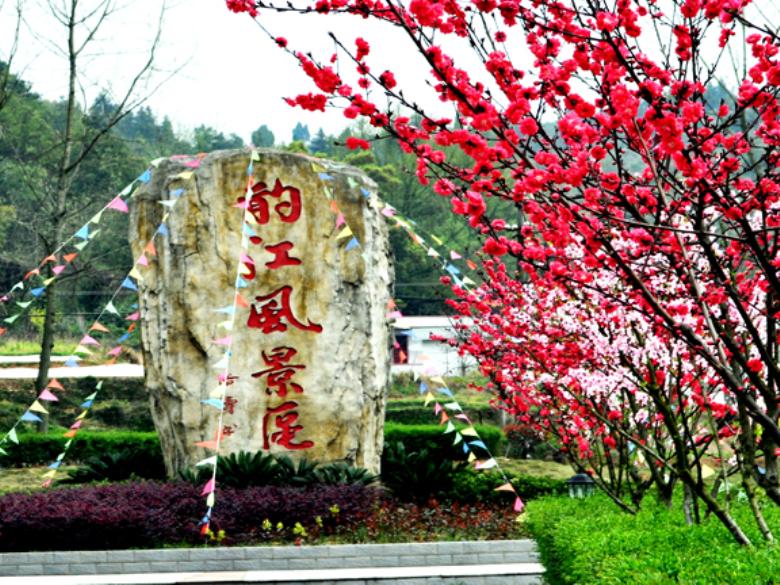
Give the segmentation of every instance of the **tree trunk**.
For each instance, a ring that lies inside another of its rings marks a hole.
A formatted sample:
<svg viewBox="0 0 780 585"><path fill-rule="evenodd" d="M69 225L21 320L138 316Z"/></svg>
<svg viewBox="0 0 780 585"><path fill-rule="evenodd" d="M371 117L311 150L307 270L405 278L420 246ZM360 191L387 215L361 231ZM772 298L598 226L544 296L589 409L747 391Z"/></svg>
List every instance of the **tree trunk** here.
<svg viewBox="0 0 780 585"><path fill-rule="evenodd" d="M47 288L46 293L46 308L41 343L40 361L38 374L35 385L36 396L40 395L48 385L49 372L51 364L51 358L54 345L54 330L56 321L57 307L57 295L58 283L55 279ZM44 434L48 433L49 429L49 415L45 413L40 413L42 420L38 425L38 432ZM57 233L63 231L60 226ZM62 236L58 236L58 242Z"/></svg>

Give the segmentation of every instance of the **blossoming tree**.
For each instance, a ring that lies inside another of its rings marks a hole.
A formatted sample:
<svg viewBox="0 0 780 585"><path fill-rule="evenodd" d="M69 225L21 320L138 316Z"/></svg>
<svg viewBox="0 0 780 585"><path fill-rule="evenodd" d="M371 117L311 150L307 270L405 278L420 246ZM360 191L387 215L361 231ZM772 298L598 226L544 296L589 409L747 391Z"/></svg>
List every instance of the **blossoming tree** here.
<svg viewBox="0 0 780 585"><path fill-rule="evenodd" d="M370 42L336 38L338 68L287 48L286 39L274 40L296 58L317 89L288 99L289 104L313 111L342 106L345 117L366 119L380 136L393 136L405 151L417 155L417 178L451 200L454 213L464 216L484 241L483 255L493 259L484 274L490 286L529 281L534 293L515 306L518 323L529 310L536 324L560 321L559 302L574 302L592 318L613 309L625 312L623 346L627 361L650 335L669 346L667 354L680 362L645 363L634 377L655 373L644 389L677 454L667 459L677 477L725 523L739 542L750 541L706 489L689 456L697 425L686 421L686 400L709 413L720 410L719 434L727 423L738 436L746 477L780 505L777 454L780 450L778 349L780 209L778 93L780 89L780 37L751 0L396 0L324 0L268 4L263 0L228 0L229 9L255 16L263 9L320 14L345 13L395 26L426 66L439 102L424 106L407 99L399 84L402 71L372 71ZM543 355L537 367L550 369L541 386L560 389L562 405L571 400L562 386L587 388L576 367L559 361L572 355L609 362L611 375L617 372L613 355L582 331L573 336L565 357L559 351ZM615 406L624 421L633 408L614 385L577 431L578 452L585 457L602 420L595 412ZM515 204L521 226L508 231L506 218L489 217L485 201L492 196ZM506 390L523 383L517 370L497 380L503 400L515 400ZM469 162L458 164L446 153L458 148ZM743 52L739 67L723 68L729 57ZM541 290L557 291L558 301L542 302ZM465 69L456 64L467 51L474 66ZM367 148L364 136L350 140L350 147ZM451 107L453 115L441 115L441 103ZM764 458L763 474L755 463L756 454ZM478 351L500 351L487 343ZM410 111L422 122L411 124ZM558 419L565 429L571 420Z"/></svg>

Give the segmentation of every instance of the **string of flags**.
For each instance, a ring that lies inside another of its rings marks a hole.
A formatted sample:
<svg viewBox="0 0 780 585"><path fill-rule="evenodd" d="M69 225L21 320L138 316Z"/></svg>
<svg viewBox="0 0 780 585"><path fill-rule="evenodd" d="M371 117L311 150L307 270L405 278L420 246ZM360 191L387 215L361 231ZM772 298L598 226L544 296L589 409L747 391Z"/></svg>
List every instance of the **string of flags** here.
<svg viewBox="0 0 780 585"><path fill-rule="evenodd" d="M123 317L115 304L118 295L125 289L138 291L137 283L145 279L138 266L149 269L149 258L156 258L158 254L155 241L158 234L167 235L168 231L165 223L184 188L171 191L174 198L160 203L169 208L159 226L146 245L141 255L135 262L133 267L99 314L79 343L65 362L66 367L79 368L80 355L93 355L87 346L101 346L107 342L97 340L103 334L113 334L112 329L101 323L108 314ZM0 453L5 453L2 444L19 443L17 429L19 422L41 422L40 414L48 414L48 410L43 406L42 401L56 402L60 401L53 392L66 390L56 378L52 378L49 384L11 429L0 441ZM87 414L103 384L102 380L96 387L96 391L85 400L81 407L85 409L76 419L64 437L69 438L62 452L44 475L44 487L48 487L56 474ZM123 334L114 342L117 346L107 353L111 358L103 365L114 365L123 349L122 344L128 340L138 321L140 315L137 302L130 307L136 310L123 318L125 322L129 321L130 325L123 325ZM125 201L118 197L105 207L128 213L128 209ZM149 183L150 175L148 170L138 180Z"/></svg>
<svg viewBox="0 0 780 585"><path fill-rule="evenodd" d="M103 214L109 209L128 214L128 209L125 197L129 199L135 196L135 192L131 193L133 186L137 183L148 183L151 177L148 170L129 184L115 197L78 230L61 244L55 251L46 257L0 298L0 303L9 303L5 309L19 307L20 311L3 319L0 328L0 336L7 332L34 303L46 289L70 267L75 259L102 231L99 227ZM14 304L9 304L17 291L21 291ZM61 254L67 246L72 247L75 251ZM21 300L29 293L33 298L26 301ZM51 271L51 276L43 272L47 269Z"/></svg>
<svg viewBox="0 0 780 585"><path fill-rule="evenodd" d="M247 169L246 195L243 202L232 206L242 210L242 227L236 273L233 289L233 304L216 309L212 312L227 315L228 319L222 321L217 325L227 331L228 335L212 341L213 345L225 348L221 357L211 368L221 371L217 378L217 385L208 398L201 401L204 405L218 409L217 428L214 439L196 442L195 445L214 452L215 454L196 463L197 467L212 466L212 475L201 493L206 497L206 512L200 522L202 535L208 533L216 497L217 464L223 436L224 407L229 379L230 359L232 355L233 339L232 333L238 307L250 307L247 300L239 290L248 286L245 278L254 271L254 260L247 254L250 243L256 236L252 226L258 223L254 216L249 210L249 201L252 193L253 179L253 163L261 160L258 152L253 150Z"/></svg>
<svg viewBox="0 0 780 585"><path fill-rule="evenodd" d="M496 469L502 476L505 482L494 491L505 491L513 493L515 497L514 508L515 512L522 512L525 505L502 469L476 430L472 422L463 410L441 376L437 374L429 379L429 383L433 383L436 387L429 387L424 381L420 380L420 395L425 394L425 407L433 402L435 415L440 417L440 426L446 423L445 434L455 433L453 445L461 445L469 463L475 462L475 470ZM442 405L432 392L444 394L449 400ZM454 426L454 422L464 422L465 428ZM486 455L479 457L475 454L475 450Z"/></svg>

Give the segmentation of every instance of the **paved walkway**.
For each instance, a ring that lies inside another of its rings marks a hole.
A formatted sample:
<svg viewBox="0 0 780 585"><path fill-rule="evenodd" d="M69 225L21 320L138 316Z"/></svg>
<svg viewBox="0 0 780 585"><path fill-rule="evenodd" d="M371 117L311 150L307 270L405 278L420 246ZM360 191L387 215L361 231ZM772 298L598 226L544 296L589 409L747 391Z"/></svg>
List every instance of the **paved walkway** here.
<svg viewBox="0 0 780 585"><path fill-rule="evenodd" d="M83 378L91 376L97 378L142 378L144 374L144 365L126 364L115 364L108 366L103 365L93 366L69 367L54 367L49 369L49 376L53 378ZM8 367L0 369L0 379L37 379L38 367ZM0 356L0 364L37 364L40 360L40 355L31 355L27 356ZM67 360L68 356L52 356L52 362L63 362ZM81 362L81 357L75 359Z"/></svg>
<svg viewBox="0 0 780 585"><path fill-rule="evenodd" d="M48 585L111 585L134 584L237 583L258 583L288 585L295 583L361 585L373 584L416 585L427 583L462 583L468 585L537 585L542 583L541 575L545 572L543 566L537 563L518 563L512 564L370 568L302 570L292 571L250 571L124 574L58 576L0 577L1 585L30 585L44 582Z"/></svg>

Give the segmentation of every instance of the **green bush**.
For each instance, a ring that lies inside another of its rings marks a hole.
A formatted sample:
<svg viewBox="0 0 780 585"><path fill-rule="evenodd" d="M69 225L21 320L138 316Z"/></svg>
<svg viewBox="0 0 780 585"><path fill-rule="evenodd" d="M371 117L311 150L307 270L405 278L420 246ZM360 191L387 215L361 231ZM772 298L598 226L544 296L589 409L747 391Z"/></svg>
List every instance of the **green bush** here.
<svg viewBox="0 0 780 585"><path fill-rule="evenodd" d="M403 425L395 423L386 423L384 434L385 444L403 443L409 453L427 449L432 457L451 460L465 460L467 456L462 447L462 443L453 446L454 434L444 434L444 427L437 425ZM501 442L505 439L502 430L496 427L482 426L477 425L475 428L480 438L487 446L493 455L498 455L501 451ZM477 455L481 457L486 454L477 448Z"/></svg>
<svg viewBox="0 0 780 585"><path fill-rule="evenodd" d="M162 457L153 457L143 452L137 452L126 449L120 452L111 452L98 457L91 457L87 459L86 464L68 472L68 478L59 480L56 484L82 484L105 481L118 482L137 478L142 479L166 479L166 470Z"/></svg>
<svg viewBox="0 0 780 585"><path fill-rule="evenodd" d="M383 486L390 490L393 495L402 500L426 502L431 497L443 496L451 492L455 477L463 468L453 466L451 460L431 455L428 449L424 448L413 451L400 442L386 444L383 453L381 478Z"/></svg>
<svg viewBox="0 0 780 585"><path fill-rule="evenodd" d="M92 457L99 457L110 452L117 452L126 449L133 453L142 454L151 458L162 458L158 436L155 432L147 433L122 431L102 432L82 432L76 435L66 457L66 462L82 462ZM6 441L3 446L7 454L0 454L0 467L18 467L51 464L62 451L68 439L62 436L62 431L55 434L42 435L38 434L19 434L19 445Z"/></svg>
<svg viewBox="0 0 780 585"><path fill-rule="evenodd" d="M526 475L519 475L509 472L504 473L477 471L470 468L456 475L451 490L447 495L448 499L456 500L462 503L493 502L511 502L514 495L510 492L501 491L496 493L495 489L505 483L504 476L508 479L515 488L517 494L523 501L527 501L550 495L557 495L565 493L567 489L565 481L542 477Z"/></svg>
<svg viewBox="0 0 780 585"><path fill-rule="evenodd" d="M541 560L547 571L544 579L551 585L576 584L649 584L679 583L708 585L718 583L766 584L776 582L780 573L780 549L764 544L755 527L748 504L737 502L731 503L731 511L756 546L749 548L738 546L717 518L711 517L699 525L686 526L679 498L675 503L675 509L669 510L646 497L644 508L635 517L623 512L604 495L598 494L585 500L572 500L560 497L535 500L528 505L527 525L537 542ZM772 504L765 505L763 511L770 526L780 526L780 509Z"/></svg>

